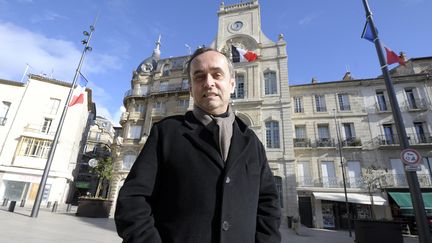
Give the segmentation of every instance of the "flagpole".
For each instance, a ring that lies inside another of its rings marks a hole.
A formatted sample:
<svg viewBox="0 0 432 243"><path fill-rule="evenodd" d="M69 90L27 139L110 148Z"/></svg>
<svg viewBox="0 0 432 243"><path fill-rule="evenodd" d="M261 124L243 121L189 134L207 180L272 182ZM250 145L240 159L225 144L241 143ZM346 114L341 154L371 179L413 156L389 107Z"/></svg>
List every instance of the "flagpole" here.
<svg viewBox="0 0 432 243"><path fill-rule="evenodd" d="M47 161L42 175L37 194L31 213L31 217L36 218L38 215L42 199L43 193L48 177L48 176L53 159L58 142L61 132L62 128L67 112L69 103L71 99L75 85L76 85L78 77L80 74L80 72L85 55L87 51L91 51L93 49L89 45L92 35L95 29L94 27L98 18L96 17L95 21L90 27L90 32L84 31L83 34L88 38L81 41L85 46L82 52L82 54L74 76L72 84L67 98L63 110L51 147L49 152Z"/></svg>
<svg viewBox="0 0 432 243"><path fill-rule="evenodd" d="M384 79L391 106L394 119L400 142L402 149L406 149L409 147L409 143L399 105L397 101L395 90L389 73L387 64L383 54L381 42L379 40L377 31L375 27L370 9L367 0L363 0L367 20L370 25L373 36L373 41L375 45ZM420 243L428 243L432 242L431 236L429 232L429 228L426 216L426 213L417 176L416 171L405 171L410 193L411 195L417 226L418 234Z"/></svg>

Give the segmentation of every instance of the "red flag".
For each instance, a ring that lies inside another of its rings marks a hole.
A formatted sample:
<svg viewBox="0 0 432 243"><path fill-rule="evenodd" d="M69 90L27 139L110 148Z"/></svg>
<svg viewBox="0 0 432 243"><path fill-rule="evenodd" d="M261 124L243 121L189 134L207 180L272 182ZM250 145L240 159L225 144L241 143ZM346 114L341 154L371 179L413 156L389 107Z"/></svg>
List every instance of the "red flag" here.
<svg viewBox="0 0 432 243"><path fill-rule="evenodd" d="M405 62L404 62L403 58L399 57L395 52L390 49L386 47L384 47L386 52L387 60L387 64L389 65L395 63L399 63L401 65L405 66Z"/></svg>
<svg viewBox="0 0 432 243"><path fill-rule="evenodd" d="M87 83L87 81L84 76L80 73L79 76L79 81L76 87L73 92L73 96L69 104L67 105L70 107L76 104L83 104L84 102L84 95Z"/></svg>

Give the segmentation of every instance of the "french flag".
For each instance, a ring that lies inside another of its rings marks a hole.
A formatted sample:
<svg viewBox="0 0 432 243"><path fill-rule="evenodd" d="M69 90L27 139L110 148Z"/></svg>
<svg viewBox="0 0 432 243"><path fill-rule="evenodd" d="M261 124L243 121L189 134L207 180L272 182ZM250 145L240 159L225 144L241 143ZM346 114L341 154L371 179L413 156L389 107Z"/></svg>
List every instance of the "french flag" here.
<svg viewBox="0 0 432 243"><path fill-rule="evenodd" d="M67 105L70 107L77 104L83 104L84 102L84 95L87 83L87 81L84 76L80 73L79 76L79 81L73 92L73 96L69 104Z"/></svg>
<svg viewBox="0 0 432 243"><path fill-rule="evenodd" d="M233 61L234 63L241 62L251 62L256 60L257 58L257 54L251 51L246 50L232 45L231 51L232 49L232 55Z"/></svg>

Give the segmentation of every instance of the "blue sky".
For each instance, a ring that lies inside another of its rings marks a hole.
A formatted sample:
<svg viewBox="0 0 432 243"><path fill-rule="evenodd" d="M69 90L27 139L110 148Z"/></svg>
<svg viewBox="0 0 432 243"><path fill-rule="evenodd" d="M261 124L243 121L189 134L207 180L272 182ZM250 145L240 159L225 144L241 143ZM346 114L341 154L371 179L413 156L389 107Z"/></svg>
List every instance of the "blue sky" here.
<svg viewBox="0 0 432 243"><path fill-rule="evenodd" d="M30 72L36 74L44 73L57 79L71 82L83 47L80 42L83 38L82 31L88 30L99 10L100 14L91 45L94 50L86 56L82 72L90 82L87 87L92 88L98 114L110 118L117 125L124 94L130 87L131 74L141 61L151 55L157 35L162 34L161 58L188 54L185 43L194 48L202 44L209 45L215 37L217 29L217 11L221 1L186 0L182 1L106 0L86 1L82 0L66 1L42 0L0 0L0 78L20 81L27 63L31 66ZM275 41L279 33L283 33L287 44L289 84L309 83L314 76L321 82L340 80L348 68L355 78L368 78L380 75L379 64L373 44L360 38L365 21L365 13L361 0L334 0L330 1L314 0L291 1L283 0L260 0L262 29L266 36ZM408 57L432 56L432 18L430 14L432 7L432 0L368 0L379 32L381 41L396 52L405 51ZM240 0L225 1L226 5L239 3Z"/></svg>

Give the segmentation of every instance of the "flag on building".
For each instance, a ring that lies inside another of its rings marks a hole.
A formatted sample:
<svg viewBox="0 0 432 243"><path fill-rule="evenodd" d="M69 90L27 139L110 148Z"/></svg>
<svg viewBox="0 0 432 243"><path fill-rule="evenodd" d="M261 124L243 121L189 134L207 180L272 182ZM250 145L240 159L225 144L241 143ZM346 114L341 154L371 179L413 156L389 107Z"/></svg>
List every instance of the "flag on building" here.
<svg viewBox="0 0 432 243"><path fill-rule="evenodd" d="M396 63L400 63L398 64L405 66L405 62L403 58L399 56L393 51L390 49L386 47L384 47L384 48L386 52L386 61L388 65Z"/></svg>
<svg viewBox="0 0 432 243"><path fill-rule="evenodd" d="M257 54L251 51L236 47L232 45L231 47L232 53L233 62L235 63L240 62L251 62L256 60L257 58Z"/></svg>
<svg viewBox="0 0 432 243"><path fill-rule="evenodd" d="M361 37L362 38L367 40L373 43L374 43L374 39L375 39L371 28L369 22L370 21L366 21L366 23L363 30Z"/></svg>
<svg viewBox="0 0 432 243"><path fill-rule="evenodd" d="M80 73L79 74L78 83L75 88L73 92L73 96L68 106L70 107L77 104L83 104L84 102L84 95L87 83L88 83L87 79Z"/></svg>

